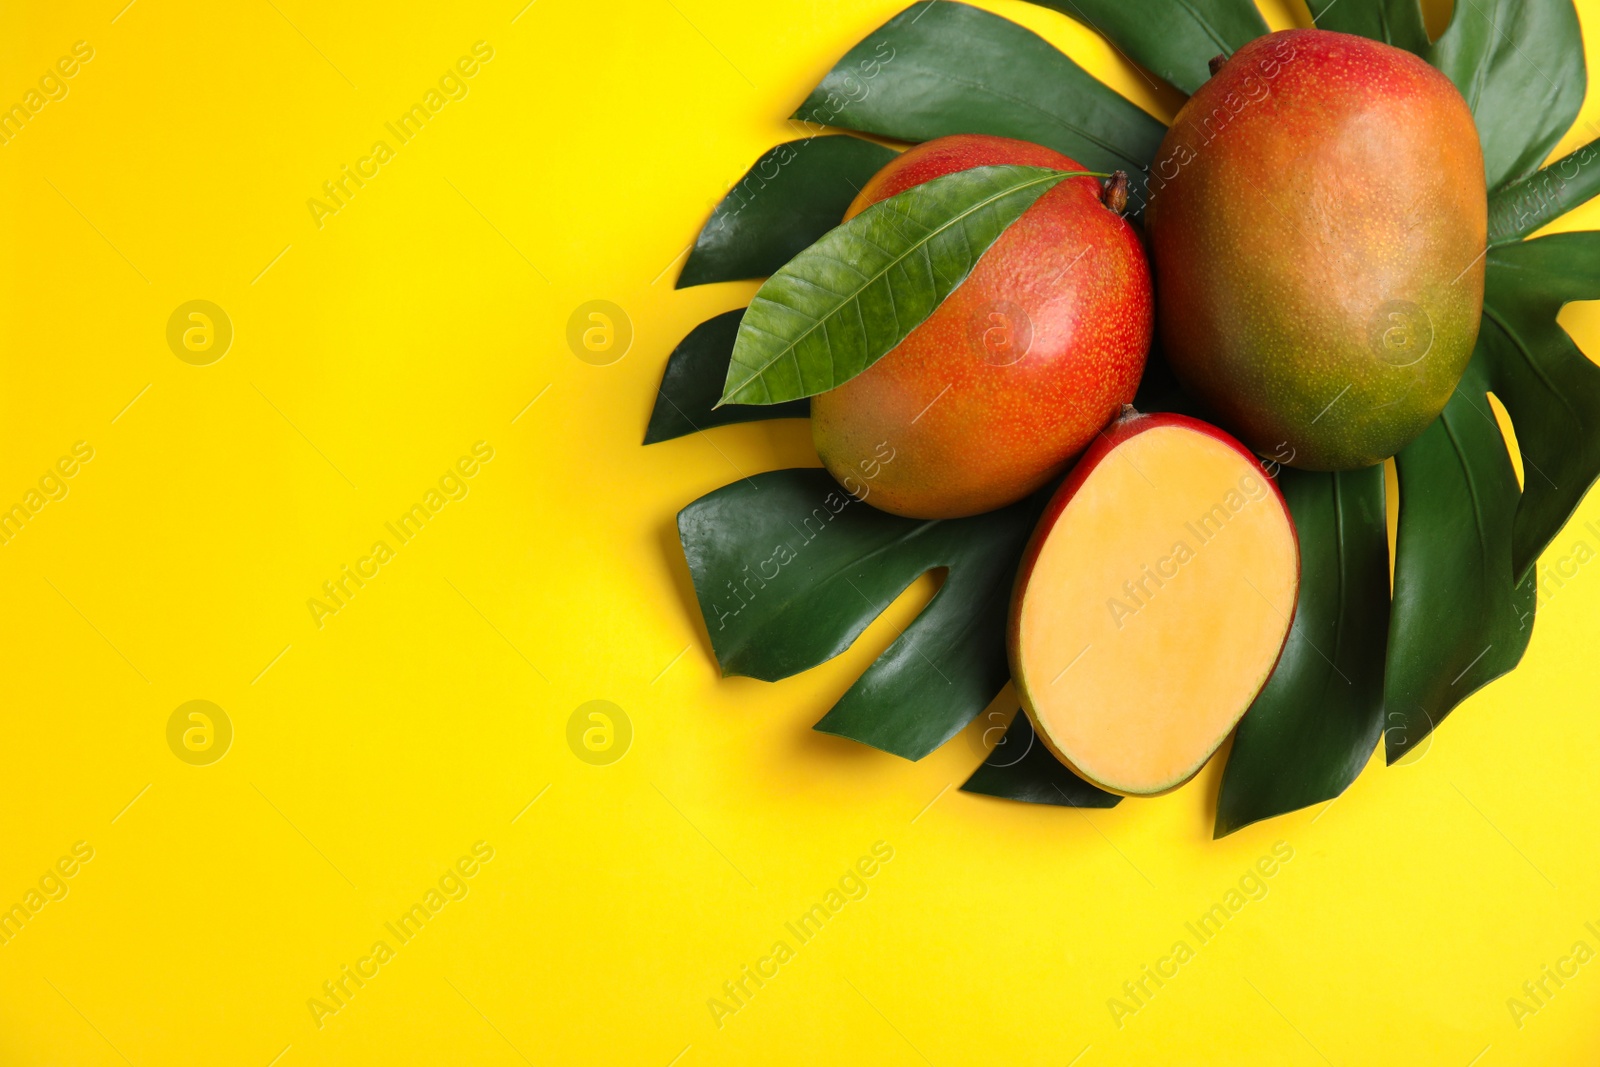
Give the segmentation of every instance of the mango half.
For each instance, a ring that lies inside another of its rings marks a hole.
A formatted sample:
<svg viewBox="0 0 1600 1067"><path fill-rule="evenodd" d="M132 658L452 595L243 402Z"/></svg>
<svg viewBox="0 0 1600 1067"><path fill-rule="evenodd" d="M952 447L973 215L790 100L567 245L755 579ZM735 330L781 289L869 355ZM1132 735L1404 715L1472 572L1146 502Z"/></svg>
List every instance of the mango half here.
<svg viewBox="0 0 1600 1067"><path fill-rule="evenodd" d="M1390 457L1421 433L1447 403L1473 352L1482 310L1487 219L1484 162L1472 114L1452 82L1412 53L1363 38L1309 28L1272 33L1233 53L1178 113L1149 172L1147 220L1156 277L1158 337L1183 387L1207 405L1217 420L1259 454L1308 471L1367 467Z"/></svg>
<svg viewBox="0 0 1600 1067"><path fill-rule="evenodd" d="M1296 529L1279 489L1240 442L1208 424L1176 414L1143 415L1130 411L1096 438L1053 496L1021 560L1008 627L1008 650L1017 693L1037 735L1063 763L1089 782L1122 795L1149 796L1171 791L1194 776L1230 733L1269 679L1286 641L1298 601L1300 561Z"/></svg>

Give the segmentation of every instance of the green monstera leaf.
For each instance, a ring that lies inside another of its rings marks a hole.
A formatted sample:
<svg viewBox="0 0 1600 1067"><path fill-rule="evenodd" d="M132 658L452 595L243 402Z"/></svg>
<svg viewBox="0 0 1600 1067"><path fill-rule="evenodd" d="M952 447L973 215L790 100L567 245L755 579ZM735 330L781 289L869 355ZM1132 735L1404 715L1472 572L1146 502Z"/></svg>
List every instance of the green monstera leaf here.
<svg viewBox="0 0 1600 1067"><path fill-rule="evenodd" d="M723 393L724 402L771 404L807 397L837 387L871 366L921 324L968 275L984 252L1037 199L1064 179L1084 174L1035 167L995 166L958 171L920 184L873 205L829 233L772 276L759 290L740 324Z"/></svg>
<svg viewBox="0 0 1600 1067"><path fill-rule="evenodd" d="M1122 797L1102 790L1081 779L1061 763L1038 738L1026 713L1018 710L1002 737L998 740L987 758L960 788L967 792L1025 802L1089 808L1110 808L1119 803Z"/></svg>
<svg viewBox="0 0 1600 1067"><path fill-rule="evenodd" d="M1384 736L1390 764L1409 753L1468 695L1516 666L1531 637L1536 586L1531 576L1518 584L1512 578L1512 530L1520 494L1502 434L1487 402L1488 383L1483 349L1479 347L1460 385L1438 420L1396 457L1400 496L1393 597L1384 685L1386 716Z"/></svg>
<svg viewBox="0 0 1600 1067"><path fill-rule="evenodd" d="M1382 465L1338 474L1281 469L1277 477L1293 516L1301 550L1301 575L1298 605L1286 646L1272 676L1238 726L1218 797L1215 832L1218 838L1257 821L1336 797L1358 776L1371 757L1384 726L1384 666L1390 604L1384 477Z"/></svg>
<svg viewBox="0 0 1600 1067"><path fill-rule="evenodd" d="M1426 57L1455 83L1472 110L1482 141L1487 179L1491 192L1536 171L1576 119L1586 91L1586 71L1578 19L1571 0L1465 0L1456 4L1450 24Z"/></svg>
<svg viewBox="0 0 1600 1067"><path fill-rule="evenodd" d="M1145 67L1181 91L1191 94L1210 77L1209 60L1218 54L1229 55L1249 41L1270 31L1252 0L1144 0L1138 4L1120 0L1030 0L1088 24L1108 38L1121 54Z"/></svg>
<svg viewBox="0 0 1600 1067"><path fill-rule="evenodd" d="M804 418L809 415L809 399L774 405L719 404L743 310L739 309L712 318L693 329L669 356L643 442L649 444L672 439L715 426L785 417Z"/></svg>
<svg viewBox="0 0 1600 1067"><path fill-rule="evenodd" d="M710 283L760 278L770 275L839 223L858 190L898 153L865 139L845 136L816 136L783 143L765 152L716 207L696 240L675 286L679 288Z"/></svg>
<svg viewBox="0 0 1600 1067"><path fill-rule="evenodd" d="M1554 235L1489 251L1484 311L1477 352L1484 359L1488 385L1505 406L1513 424L1524 467L1523 488L1512 529L1512 571L1519 582L1533 570L1538 557L1570 517L1600 473L1600 369L1586 357L1556 321L1557 312L1569 301L1600 299L1600 233L1585 232Z"/></svg>
<svg viewBox="0 0 1600 1067"><path fill-rule="evenodd" d="M1430 45L1418 0L1308 0L1314 24L1322 29L1353 34L1384 42L1426 58Z"/></svg>
<svg viewBox="0 0 1600 1067"><path fill-rule="evenodd" d="M1491 195L1489 202L1489 243L1492 247L1516 243L1557 218L1593 198L1600 190L1600 150L1600 140L1590 142L1530 176L1510 183Z"/></svg>
<svg viewBox="0 0 1600 1067"><path fill-rule="evenodd" d="M981 712L1010 678L1004 649L1004 616L1015 566L1043 500L1036 498L997 512L960 520L915 520L889 515L851 497L829 474L815 468L761 473L700 498L679 513L679 533L712 645L723 672L775 682L839 655L919 576L942 568L949 572L932 600L817 724L817 729L849 737L908 759L919 759L951 737ZM852 488L869 499L875 468L868 468ZM886 449L872 464L894 462L893 449Z"/></svg>
<svg viewBox="0 0 1600 1067"><path fill-rule="evenodd" d="M1125 170L1135 175L1152 159L1166 130L1161 123L1093 78L1038 35L1003 18L953 0L924 0L896 16L846 54L794 114L799 119L914 142L957 133L984 133L1027 140L1053 148L1094 171Z"/></svg>

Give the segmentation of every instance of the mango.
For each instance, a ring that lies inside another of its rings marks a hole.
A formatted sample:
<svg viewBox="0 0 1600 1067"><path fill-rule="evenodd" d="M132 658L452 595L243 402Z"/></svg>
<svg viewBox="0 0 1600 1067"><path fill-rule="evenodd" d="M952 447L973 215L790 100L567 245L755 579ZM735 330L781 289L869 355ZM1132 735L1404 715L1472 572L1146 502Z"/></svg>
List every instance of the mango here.
<svg viewBox="0 0 1600 1067"><path fill-rule="evenodd" d="M1108 204L1125 203L1126 178L1103 187L1093 176L1067 178L1039 198L984 252L969 275L929 317L865 372L811 400L813 440L825 467L850 491L885 511L920 518L950 518L988 511L1019 500L1055 477L1135 395L1153 333L1151 277L1137 232ZM923 182L972 167L1011 164L1084 171L1074 160L1036 144L987 135L956 135L924 142L891 161L863 187L845 217Z"/></svg>
<svg viewBox="0 0 1600 1067"><path fill-rule="evenodd" d="M1149 172L1147 221L1157 285L1157 328L1161 346L1181 384L1258 454L1308 471L1369 467L1395 454L1431 423L1451 396L1473 351L1482 311L1487 214L1483 157L1472 114L1451 81L1410 52L1370 40L1320 29L1280 31L1254 40L1226 59L1178 113Z"/></svg>

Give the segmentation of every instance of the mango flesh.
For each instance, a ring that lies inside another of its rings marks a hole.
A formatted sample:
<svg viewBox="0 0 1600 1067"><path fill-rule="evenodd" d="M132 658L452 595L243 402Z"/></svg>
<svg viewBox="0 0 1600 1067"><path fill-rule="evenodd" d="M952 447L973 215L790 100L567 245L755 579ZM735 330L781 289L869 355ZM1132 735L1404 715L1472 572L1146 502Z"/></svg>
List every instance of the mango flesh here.
<svg viewBox="0 0 1600 1067"><path fill-rule="evenodd" d="M1180 415L1133 416L1115 422L1088 451L1052 499L1025 553L1013 599L1008 644L1017 691L1040 739L1079 776L1112 792L1142 797L1167 792L1191 778L1225 739L1267 681L1286 640L1297 603L1299 562L1297 535L1282 496L1246 448L1216 428Z"/></svg>
<svg viewBox="0 0 1600 1067"><path fill-rule="evenodd" d="M1134 397L1153 331L1150 276L1142 246L1130 225L1103 204L1098 179L1068 178L1039 198L983 255L966 280L892 351L850 382L812 398L813 440L825 466L847 489L883 510L920 518L948 518L989 511L1020 499L1049 481ZM1038 145L994 136L962 135L928 141L899 155L863 188L846 217L919 183L976 166L1014 164L1084 170L1071 159Z"/></svg>
<svg viewBox="0 0 1600 1067"><path fill-rule="evenodd" d="M1147 218L1158 285L1157 327L1163 348L1179 381L1252 449L1286 465L1312 470L1352 469L1379 463L1415 438L1443 410L1471 356L1482 311L1487 214L1482 152L1471 113L1450 80L1411 53L1363 38L1314 29L1281 31L1253 41L1236 52L1178 113L1151 170Z"/></svg>

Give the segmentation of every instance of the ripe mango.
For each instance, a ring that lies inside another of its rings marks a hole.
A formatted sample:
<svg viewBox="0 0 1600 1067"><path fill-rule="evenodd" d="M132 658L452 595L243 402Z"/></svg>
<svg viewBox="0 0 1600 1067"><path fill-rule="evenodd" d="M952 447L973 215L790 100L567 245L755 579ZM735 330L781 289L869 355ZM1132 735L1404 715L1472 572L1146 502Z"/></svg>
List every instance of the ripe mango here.
<svg viewBox="0 0 1600 1067"><path fill-rule="evenodd" d="M950 518L986 512L1021 499L1059 474L1135 395L1153 332L1150 271L1139 236L1111 205L1127 180L1104 188L1093 177L1073 177L1045 193L985 251L965 281L889 353L845 384L811 398L813 440L824 465L847 489L885 511L918 518ZM923 142L892 160L861 189L845 218L925 181L969 168L1009 164L1082 171L1080 163L1040 145L988 135L954 135Z"/></svg>
<svg viewBox="0 0 1600 1067"><path fill-rule="evenodd" d="M1367 467L1395 454L1433 421L1454 391L1474 348L1482 310L1487 213L1483 157L1472 114L1446 76L1413 54L1369 39L1307 28L1278 32L1254 40L1226 59L1178 113L1150 170L1147 218L1157 285L1156 328L1178 380L1253 450L1284 464L1312 471Z"/></svg>

